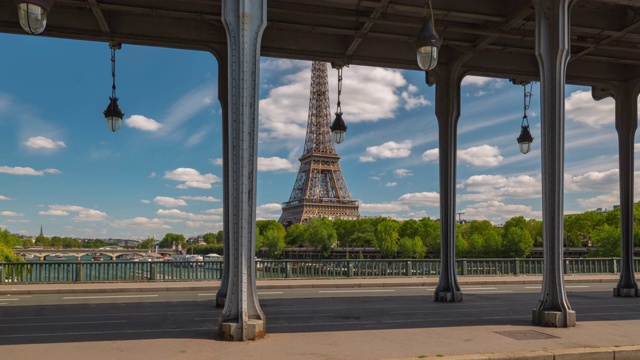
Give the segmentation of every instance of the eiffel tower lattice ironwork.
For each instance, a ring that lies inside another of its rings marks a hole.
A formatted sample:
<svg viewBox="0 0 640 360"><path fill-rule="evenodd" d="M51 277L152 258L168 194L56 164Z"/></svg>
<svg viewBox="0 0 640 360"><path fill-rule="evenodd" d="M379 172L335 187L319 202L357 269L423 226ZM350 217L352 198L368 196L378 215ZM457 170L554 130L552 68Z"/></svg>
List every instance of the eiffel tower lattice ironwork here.
<svg viewBox="0 0 640 360"><path fill-rule="evenodd" d="M358 200L352 200L342 173L339 163L340 156L337 155L330 131L331 114L328 84L327 64L323 62L313 62L312 69L308 121L303 155L299 158L300 166L289 201L283 203L283 212L279 220L283 225L287 226L298 223L306 223L310 218L317 217L352 219L360 218Z"/></svg>

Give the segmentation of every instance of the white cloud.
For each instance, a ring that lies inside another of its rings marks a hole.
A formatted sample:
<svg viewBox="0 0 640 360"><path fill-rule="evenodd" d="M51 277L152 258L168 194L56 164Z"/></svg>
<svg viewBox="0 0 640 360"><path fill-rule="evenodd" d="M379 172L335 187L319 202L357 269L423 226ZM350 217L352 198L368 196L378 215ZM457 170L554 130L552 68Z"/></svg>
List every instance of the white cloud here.
<svg viewBox="0 0 640 360"><path fill-rule="evenodd" d="M501 224L515 216L514 214L528 218L541 218L541 211L534 211L530 206L513 204L508 204L498 201L487 201L471 205L463 209L464 214L464 218L471 220L488 220L495 224Z"/></svg>
<svg viewBox="0 0 640 360"><path fill-rule="evenodd" d="M65 216L72 212L77 213L75 217L71 220L78 221L103 221L107 219L108 215L104 212L75 205L59 205L49 205L49 210L39 213L44 215Z"/></svg>
<svg viewBox="0 0 640 360"><path fill-rule="evenodd" d="M434 148L426 151L422 154L422 159L428 162L432 162L431 161L435 162L439 160L439 150L438 148Z"/></svg>
<svg viewBox="0 0 640 360"><path fill-rule="evenodd" d="M183 124L191 119L197 114L207 108L212 106L213 99L217 98L217 92L215 84L211 82L207 82L184 95L175 102L169 110L167 116L161 121L162 125L158 132L163 135L174 136L178 136L184 134L179 129Z"/></svg>
<svg viewBox="0 0 640 360"><path fill-rule="evenodd" d="M150 200L146 199L142 199L141 202L145 204L150 204L151 202Z"/></svg>
<svg viewBox="0 0 640 360"><path fill-rule="evenodd" d="M223 159L221 158L217 158L213 160L212 161L212 162L214 165L221 166L223 165Z"/></svg>
<svg viewBox="0 0 640 360"><path fill-rule="evenodd" d="M282 171L295 172L297 169L293 166L289 160L277 157L272 157L266 158L262 157L258 157L258 163L257 165L258 171L273 171L271 172Z"/></svg>
<svg viewBox="0 0 640 360"><path fill-rule="evenodd" d="M476 147L471 147L467 149L457 151L458 160L469 163L476 166L496 166L500 164L503 159L498 148L494 146L485 145L480 146Z"/></svg>
<svg viewBox="0 0 640 360"><path fill-rule="evenodd" d="M486 85L491 82L496 80L496 79L488 77L477 76L473 75L469 75L464 77L461 83L461 86L476 86L478 87Z"/></svg>
<svg viewBox="0 0 640 360"><path fill-rule="evenodd" d="M398 200L400 202L407 205L412 206L439 206L440 202L440 195L436 192L420 192L418 193L410 193L402 195Z"/></svg>
<svg viewBox="0 0 640 360"><path fill-rule="evenodd" d="M222 218L217 215L211 215L195 214L181 211L176 209L172 209L168 210L161 209L156 211L156 215L174 217L192 220L219 220Z"/></svg>
<svg viewBox="0 0 640 360"><path fill-rule="evenodd" d="M606 125L613 129L615 114L615 102L612 98L608 98L598 101L593 100L590 91L579 90L572 93L565 101L565 115L568 120L576 121L587 125L593 128L601 128Z"/></svg>
<svg viewBox="0 0 640 360"><path fill-rule="evenodd" d="M586 209L590 210L594 210L598 208L611 208L615 205L620 203L619 193L611 193L607 194L600 195L592 198L584 198L578 199L578 203Z"/></svg>
<svg viewBox="0 0 640 360"><path fill-rule="evenodd" d="M61 216L68 216L69 214L67 211L51 209L50 209L46 211L41 211L38 213L42 215Z"/></svg>
<svg viewBox="0 0 640 360"><path fill-rule="evenodd" d="M282 208L281 204L274 203L262 204L264 205L257 206L256 211L256 217L258 220L273 219L278 219L282 212Z"/></svg>
<svg viewBox="0 0 640 360"><path fill-rule="evenodd" d="M414 175L413 174L409 169L405 169L401 168L402 169L398 169L394 170L394 173L397 178L404 178L410 176Z"/></svg>
<svg viewBox="0 0 640 360"><path fill-rule="evenodd" d="M576 176L565 176L565 187L567 191L613 191L618 189L619 185L619 169L612 169L610 170L600 172L596 171L589 172L585 174Z"/></svg>
<svg viewBox="0 0 640 360"><path fill-rule="evenodd" d="M110 226L117 228L131 227L133 228L156 229L172 229L169 225L165 224L163 220L159 219L150 219L143 217L135 217L135 218L124 220L120 220L112 222Z"/></svg>
<svg viewBox="0 0 640 360"><path fill-rule="evenodd" d="M361 203L359 207L360 211L369 212L374 212L378 213L383 212L390 212L407 211L410 209L408 205L396 202L392 202L390 203L376 203L378 204Z"/></svg>
<svg viewBox="0 0 640 360"><path fill-rule="evenodd" d="M55 169L33 170L35 169L28 167L16 167L0 166L0 173L4 173L14 175L20 175L41 176L45 174L43 173L48 173L57 174L61 173L59 170Z"/></svg>
<svg viewBox="0 0 640 360"><path fill-rule="evenodd" d="M501 155L498 147L484 144L480 146L463 149L457 151L457 158L460 163L465 162L475 166L498 166L504 159ZM439 149L435 148L425 151L422 155L422 159L428 162L437 162L439 159Z"/></svg>
<svg viewBox="0 0 640 360"><path fill-rule="evenodd" d="M14 200L14 199L4 196L0 195L0 200Z"/></svg>
<svg viewBox="0 0 640 360"><path fill-rule="evenodd" d="M425 99L423 95L416 96L412 96L409 91L404 91L400 94L405 102L404 108L407 110L411 110L422 106L428 106L432 104L429 100Z"/></svg>
<svg viewBox="0 0 640 360"><path fill-rule="evenodd" d="M0 214L0 216L15 217L24 216L24 214L11 211L1 211Z"/></svg>
<svg viewBox="0 0 640 360"><path fill-rule="evenodd" d="M215 175L211 174L200 174L197 170L190 168L178 168L174 170L165 172L164 178L181 182L183 182L175 187L182 189L191 188L189 187L196 188L207 189L212 188L212 184L222 181L221 179Z"/></svg>
<svg viewBox="0 0 640 360"><path fill-rule="evenodd" d="M153 202L157 204L158 205L166 207L173 207L186 206L187 204L184 200L180 199L173 198L171 197L158 196L154 198Z"/></svg>
<svg viewBox="0 0 640 360"><path fill-rule="evenodd" d="M125 120L125 124L130 127L138 129L143 131L154 132L158 131L163 125L153 119L146 117L142 115L133 115Z"/></svg>
<svg viewBox="0 0 640 360"><path fill-rule="evenodd" d="M397 186L397 183L395 182L388 182L384 185L388 187L393 187Z"/></svg>
<svg viewBox="0 0 640 360"><path fill-rule="evenodd" d="M532 177L527 175L523 175L508 177L500 175L473 175L456 187L463 189L470 193L464 194L459 194L460 201L477 201L500 200L504 198L537 198L541 197L541 182L540 177Z"/></svg>
<svg viewBox="0 0 640 360"><path fill-rule="evenodd" d="M216 197L208 196L182 196L178 197L181 199L188 200L202 201L207 202L220 202L220 200L215 198Z"/></svg>
<svg viewBox="0 0 640 360"><path fill-rule="evenodd" d="M371 146L366 148L366 152L367 156L360 157L360 162L369 162L373 161L377 158L385 159L386 158L403 158L408 157L411 153L412 143L408 140L398 143L390 141L378 146Z"/></svg>
<svg viewBox="0 0 640 360"><path fill-rule="evenodd" d="M56 150L60 148L67 147L63 141L55 141L51 139L45 137L39 136L35 136L37 137L32 137L26 140L24 143L27 146L34 149L39 149Z"/></svg>

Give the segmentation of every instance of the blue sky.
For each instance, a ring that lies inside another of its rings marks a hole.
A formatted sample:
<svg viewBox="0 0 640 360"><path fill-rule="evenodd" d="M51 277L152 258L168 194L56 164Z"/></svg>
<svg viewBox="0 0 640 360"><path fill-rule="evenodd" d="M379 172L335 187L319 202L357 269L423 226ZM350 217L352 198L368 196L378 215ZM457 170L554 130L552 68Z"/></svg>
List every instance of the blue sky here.
<svg viewBox="0 0 640 360"><path fill-rule="evenodd" d="M122 128L114 134L107 129L103 115L111 92L110 50L107 43L63 40L34 36L0 34L0 41L7 50L0 59L0 224L14 233L37 234L42 224L47 235L99 238L162 238L167 231L191 236L222 229L221 115L217 95L217 63L210 53L126 45L117 54L117 97L125 115ZM345 142L336 146L344 175L353 199L361 200L360 213L366 216L387 216L399 219L439 217L438 129L434 111L434 88L426 87L422 72L351 66L343 69L342 109L348 128ZM501 79L466 77L463 83L461 116L458 129L457 210L464 212L463 219L487 219L498 225L512 217L541 218L539 86L534 84L529 119L534 140L530 154L520 155L516 141L522 117L522 87ZM277 219L281 213L280 203L288 200L302 155L307 118L311 62L265 58L261 59L258 197L258 219ZM566 86L566 117L565 212L570 213L610 207L618 203L617 137L614 126L614 100L593 101L587 87ZM337 71L329 68L332 110L337 100Z"/></svg>

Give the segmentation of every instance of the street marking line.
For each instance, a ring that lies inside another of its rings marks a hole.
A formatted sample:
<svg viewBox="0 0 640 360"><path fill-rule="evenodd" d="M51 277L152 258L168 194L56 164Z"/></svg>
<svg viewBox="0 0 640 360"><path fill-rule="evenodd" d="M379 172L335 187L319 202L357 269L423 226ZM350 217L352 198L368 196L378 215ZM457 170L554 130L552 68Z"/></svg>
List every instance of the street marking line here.
<svg viewBox="0 0 640 360"><path fill-rule="evenodd" d="M209 327L204 327L200 328L185 328L167 329L127 330L104 331L84 332L53 333L22 334L3 334L2 337L5 338L38 337L64 336L77 335L97 335L112 334L135 333L146 333L169 332L196 331L209 330L212 328Z"/></svg>
<svg viewBox="0 0 640 360"><path fill-rule="evenodd" d="M484 287L470 288L462 287L461 289L462 291L469 290L496 290L499 288L493 287Z"/></svg>
<svg viewBox="0 0 640 360"><path fill-rule="evenodd" d="M442 310L442 308L436 308L432 310L426 310L404 311L400 311L390 312L390 314L414 313L430 313L435 312L439 313L446 312L461 312L476 311L497 310L506 310L509 308L480 308L464 309L446 310Z"/></svg>
<svg viewBox="0 0 640 360"><path fill-rule="evenodd" d="M87 296L67 297L63 297L63 300L78 299L101 299L122 298L142 298L157 297L160 295L113 295L111 296Z"/></svg>
<svg viewBox="0 0 640 360"><path fill-rule="evenodd" d="M583 285L567 285L566 288L588 288L591 286Z"/></svg>
<svg viewBox="0 0 640 360"><path fill-rule="evenodd" d="M394 292L397 290L389 289L387 290L321 290L317 292L322 293L355 293L374 292Z"/></svg>
<svg viewBox="0 0 640 360"><path fill-rule="evenodd" d="M541 289L541 286L529 286L527 287L523 287L526 289Z"/></svg>
<svg viewBox="0 0 640 360"><path fill-rule="evenodd" d="M212 294L206 293L202 293L204 294L196 294L199 296L214 296L217 294L210 293Z"/></svg>
<svg viewBox="0 0 640 360"><path fill-rule="evenodd" d="M259 292L256 294L261 295L267 295L280 294L284 294L284 292L279 292L275 291L273 292Z"/></svg>
<svg viewBox="0 0 640 360"><path fill-rule="evenodd" d="M0 298L0 301L17 301L21 299L18 298L10 298L12 299L6 298Z"/></svg>
<svg viewBox="0 0 640 360"><path fill-rule="evenodd" d="M497 293L513 293L513 290L489 290L487 291L473 291L467 292L465 293L472 294L478 294Z"/></svg>
<svg viewBox="0 0 640 360"><path fill-rule="evenodd" d="M31 326L54 325L68 325L89 324L93 324L116 323L122 323L129 322L126 320L114 320L110 321L105 321L83 322L59 322L39 323L35 323L27 324L23 323L7 324L0 324L0 327L4 327L25 326Z"/></svg>

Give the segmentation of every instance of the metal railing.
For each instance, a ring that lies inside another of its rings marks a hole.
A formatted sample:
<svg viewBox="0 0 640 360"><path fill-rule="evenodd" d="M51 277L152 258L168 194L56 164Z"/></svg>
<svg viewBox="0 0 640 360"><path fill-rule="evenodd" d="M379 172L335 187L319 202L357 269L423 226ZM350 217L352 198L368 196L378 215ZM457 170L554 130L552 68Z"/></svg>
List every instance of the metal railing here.
<svg viewBox="0 0 640 360"><path fill-rule="evenodd" d="M4 284L45 283L98 282L188 281L198 281L221 279L223 267L222 261L213 261L116 261L41 261L10 263L0 263L0 278ZM398 260L350 260L256 260L257 279L298 278L400 277L405 276L438 276L440 272L440 259ZM483 276L502 275L541 275L543 271L543 259L458 259L455 264L459 275ZM564 274L617 274L620 268L620 258L601 258L575 259L564 259ZM639 269L640 259L635 259L635 268Z"/></svg>

